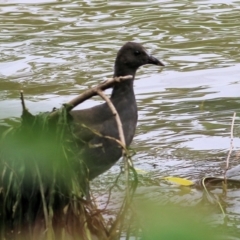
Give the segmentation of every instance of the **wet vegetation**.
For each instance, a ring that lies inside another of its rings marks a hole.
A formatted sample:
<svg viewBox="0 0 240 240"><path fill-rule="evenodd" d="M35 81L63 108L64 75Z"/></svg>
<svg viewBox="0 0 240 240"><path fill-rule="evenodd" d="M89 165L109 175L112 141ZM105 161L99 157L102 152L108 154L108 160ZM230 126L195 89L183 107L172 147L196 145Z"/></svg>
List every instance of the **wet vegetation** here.
<svg viewBox="0 0 240 240"><path fill-rule="evenodd" d="M88 170L85 163L81 158L81 150L77 143L78 139L76 137L73 130L71 118L69 112L74 107L73 100L70 104L66 104L59 110L55 109L51 112L41 113L35 116L30 113L26 108L22 91L21 98L23 110L20 126L7 129L1 134L0 149L0 159L1 189L0 197L1 235L2 239L17 239L21 238L28 239L91 239L92 235L96 235L98 239L117 239L122 233L130 203L137 185L137 175L131 163L131 157L127 149L120 144L124 151L126 180L126 193L122 200L122 204L111 225L107 227L101 211L96 206L95 200L91 198L91 192L88 177ZM88 99L87 91L75 99L79 100L83 96ZM130 180L129 176L130 171L133 174ZM95 91L89 91L95 96ZM115 183L119 180L117 176ZM111 187L108 194L111 194ZM101 84L97 89L101 89Z"/></svg>

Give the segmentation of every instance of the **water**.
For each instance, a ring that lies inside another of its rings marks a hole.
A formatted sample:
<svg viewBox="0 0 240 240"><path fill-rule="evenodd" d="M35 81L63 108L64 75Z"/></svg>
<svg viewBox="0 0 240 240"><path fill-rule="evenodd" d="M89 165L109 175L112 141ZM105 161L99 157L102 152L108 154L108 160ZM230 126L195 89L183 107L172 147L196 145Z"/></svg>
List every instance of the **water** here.
<svg viewBox="0 0 240 240"><path fill-rule="evenodd" d="M230 146L230 131L233 112L237 112L235 123L233 143L236 151L240 148L239 134L240 84L240 49L240 27L238 19L240 7L240 1L207 0L203 1L162 1L158 0L140 1L91 1L17 0L0 0L0 51L1 55L0 68L0 118L3 123L15 122L22 112L19 98L19 90L23 89L27 106L34 115L41 111L48 111L68 101L85 89L112 75L114 61L117 50L127 41L141 42L154 56L162 60L166 66L162 69L155 66L147 66L139 69L135 83L135 91L139 109L139 120L137 132L132 145L138 152L134 159L135 166L147 172L152 180L168 176L178 176L196 180L207 175L219 175L223 173L225 165L225 159ZM119 169L116 165L106 174L95 181L96 185L103 184L105 177L114 176ZM102 102L98 97L84 103L81 108L89 107ZM231 161L231 166L238 165L239 159L237 154ZM233 210L240 206L236 204L230 208L233 215Z"/></svg>

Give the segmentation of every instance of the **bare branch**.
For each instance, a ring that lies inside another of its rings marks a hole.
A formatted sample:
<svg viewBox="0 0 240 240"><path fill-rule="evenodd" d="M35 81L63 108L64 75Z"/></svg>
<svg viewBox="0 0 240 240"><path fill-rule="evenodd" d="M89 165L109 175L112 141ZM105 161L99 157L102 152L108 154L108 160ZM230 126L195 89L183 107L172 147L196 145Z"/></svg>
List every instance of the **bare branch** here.
<svg viewBox="0 0 240 240"><path fill-rule="evenodd" d="M81 124L81 127L83 127L87 129L98 136L105 138L110 139L114 141L120 145L118 146L121 146L124 150L125 146L121 141L113 137L105 135L103 135L99 132L94 129L93 129L89 127L84 124Z"/></svg>
<svg viewBox="0 0 240 240"><path fill-rule="evenodd" d="M24 112L27 110L26 107L24 99L23 90L21 90L20 93L20 97L23 111Z"/></svg>
<svg viewBox="0 0 240 240"><path fill-rule="evenodd" d="M112 87L114 83L118 82L127 81L125 80L130 80L134 77L131 75L126 75L128 76L123 76L111 78L108 79L102 83L101 83L95 87L89 89L85 91L81 94L76 97L66 104L65 103L65 108L66 106L68 112L69 112L74 108L86 100L92 97L97 95L97 91L99 90L103 90L102 91ZM50 114L50 117L56 116L58 113L58 111L55 111Z"/></svg>
<svg viewBox="0 0 240 240"><path fill-rule="evenodd" d="M229 162L230 158L233 148L233 133L234 125L236 114L236 112L234 112L232 120L231 129L231 138L229 151L226 162L226 166L224 176L225 182L226 180L226 175L227 171L229 168Z"/></svg>
<svg viewBox="0 0 240 240"><path fill-rule="evenodd" d="M104 100L105 100L109 107L115 117L115 118L117 125L119 136L119 138L122 143L122 144L124 147L124 149L126 145L125 140L124 134L122 126L122 123L118 113L116 109L111 101L101 90L97 89L97 91L96 91L99 96Z"/></svg>
<svg viewBox="0 0 240 240"><path fill-rule="evenodd" d="M130 167L132 170L132 163L130 159L129 160L129 155L127 150L126 147L125 139L121 120L117 111L110 99L100 90L96 88L96 93L105 100L109 107L115 117L119 134L120 142L122 146L124 146L122 149L125 173L126 189L126 194L121 207L116 218L114 223L109 231L110 239L113 235L117 234L115 233L117 226L120 230L121 233L121 229L123 224L123 219L129 207L131 200L129 182L129 171ZM118 179L117 177L116 181L116 183ZM110 198L110 193L109 196ZM109 198L108 201L109 203Z"/></svg>
<svg viewBox="0 0 240 240"><path fill-rule="evenodd" d="M98 90L105 90L111 87L112 87L113 83L119 82L132 79L134 77L131 75L127 75L129 76L123 76L112 78L110 78L105 81L97 86L85 91L77 97L72 100L67 104L71 106L72 106L70 110L71 110L78 105L84 101L96 95Z"/></svg>

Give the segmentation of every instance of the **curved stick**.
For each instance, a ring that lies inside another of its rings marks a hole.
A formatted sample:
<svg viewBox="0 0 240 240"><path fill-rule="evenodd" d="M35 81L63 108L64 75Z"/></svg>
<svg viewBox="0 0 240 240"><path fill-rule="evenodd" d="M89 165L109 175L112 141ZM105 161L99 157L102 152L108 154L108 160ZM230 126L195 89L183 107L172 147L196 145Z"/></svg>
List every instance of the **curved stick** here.
<svg viewBox="0 0 240 240"><path fill-rule="evenodd" d="M102 91L112 87L114 83L120 82L128 80L130 80L134 77L132 75L129 75L125 76L121 76L107 79L107 80L102 83L101 83L95 87L89 89L85 91L73 99L69 102L65 104L64 105L67 111L69 112L74 108L86 100L92 97L97 95L97 91L99 90L103 90ZM53 111L50 115L51 119L54 115L55 117L58 113L58 111Z"/></svg>

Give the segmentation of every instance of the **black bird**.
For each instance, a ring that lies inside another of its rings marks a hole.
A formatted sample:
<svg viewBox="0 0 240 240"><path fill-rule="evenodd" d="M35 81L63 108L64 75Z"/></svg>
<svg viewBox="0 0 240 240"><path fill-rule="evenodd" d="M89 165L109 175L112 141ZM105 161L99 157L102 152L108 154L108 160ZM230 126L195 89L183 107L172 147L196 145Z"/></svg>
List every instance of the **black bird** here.
<svg viewBox="0 0 240 240"><path fill-rule="evenodd" d="M86 134L86 132L81 125L83 124L95 130L105 136L110 136L119 140L119 135L115 118L109 107L106 103L104 103L88 109L71 111L71 116L73 117L75 133L81 140L80 146L84 140L85 144L82 155L89 172L89 180L93 179L107 170L117 162L122 155L122 151L119 145L113 140L98 136L90 131ZM126 144L128 147L130 144L134 136L136 128L138 115L137 107L133 87L133 81L137 70L141 65L152 64L161 66L165 65L154 57L148 54L141 44L133 42L128 42L121 47L122 48L118 51L115 63L113 77L132 75L133 79L117 83L113 86L113 90L110 99L118 112L122 123Z"/></svg>

